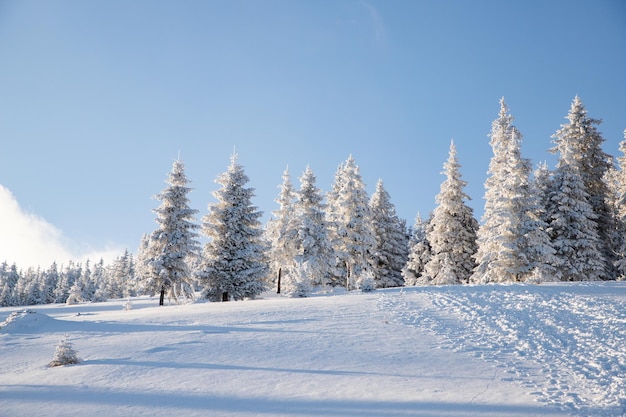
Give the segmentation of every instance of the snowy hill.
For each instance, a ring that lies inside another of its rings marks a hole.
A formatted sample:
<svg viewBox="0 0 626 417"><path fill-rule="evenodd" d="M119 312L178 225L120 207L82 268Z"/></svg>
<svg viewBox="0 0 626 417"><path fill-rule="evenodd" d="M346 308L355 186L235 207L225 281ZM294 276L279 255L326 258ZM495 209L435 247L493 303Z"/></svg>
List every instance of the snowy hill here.
<svg viewBox="0 0 626 417"><path fill-rule="evenodd" d="M626 283L581 283L576 284L425 287L383 290L367 293L333 294L301 299L282 298L268 293L263 299L241 302L156 306L158 300L146 298L132 300L132 310L124 310L125 300L93 304L39 306L17 314L15 308L0 308L0 416L227 416L565 416L576 415L621 416L626 414ZM83 360L79 365L48 368L58 341L66 334Z"/></svg>

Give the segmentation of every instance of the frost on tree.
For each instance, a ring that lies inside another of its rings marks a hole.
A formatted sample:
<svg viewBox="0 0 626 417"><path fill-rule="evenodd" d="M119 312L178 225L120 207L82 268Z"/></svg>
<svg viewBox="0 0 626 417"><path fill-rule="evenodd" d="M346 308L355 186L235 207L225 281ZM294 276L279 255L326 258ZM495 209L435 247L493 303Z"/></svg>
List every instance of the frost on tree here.
<svg viewBox="0 0 626 417"><path fill-rule="evenodd" d="M423 222L420 214L418 212L409 243L409 250L408 259L402 270L402 275L407 286L414 286L420 284L425 283L423 275L425 266L431 258L431 248L427 238L427 227L428 223Z"/></svg>
<svg viewBox="0 0 626 417"><path fill-rule="evenodd" d="M534 269L539 268L542 274L548 273L549 257L553 251L544 224L538 214L540 203L531 181L531 162L521 156L521 134L512 124L513 118L509 113L503 98L500 101L499 117L492 123L490 144L493 152L488 171L489 175L485 183L485 203L483 221L477 235L478 250L476 254L477 266L471 278L472 282L480 283L497 282L516 282L525 281L532 275L536 276Z"/></svg>
<svg viewBox="0 0 626 417"><path fill-rule="evenodd" d="M56 347L54 356L52 360L48 366L53 367L80 363L80 360L77 355L77 351L74 350L72 343L68 341L68 337L67 335L62 339L60 340Z"/></svg>
<svg viewBox="0 0 626 417"><path fill-rule="evenodd" d="M138 271L141 275L142 285L150 294L160 293L159 305L163 305L165 296L178 302L193 299L194 294L192 269L190 265L198 253L199 247L196 229L200 228L195 222L196 210L189 208L187 194L192 190L188 186L189 181L185 175L183 162L176 159L166 181L168 186L159 194L154 197L161 201L161 205L155 210L158 227L142 244L139 257L142 261ZM123 271L121 275L126 275L127 271Z"/></svg>
<svg viewBox="0 0 626 417"><path fill-rule="evenodd" d="M617 250L615 265L619 280L626 280L626 188L626 130L624 130L624 140L620 142L619 149L622 155L617 158L618 169L613 170L611 185L613 190L613 208L616 218L616 230L617 238L615 238Z"/></svg>
<svg viewBox="0 0 626 417"><path fill-rule="evenodd" d="M255 189L246 187L249 179L241 165L237 163L237 156L233 154L228 170L215 179L222 188L212 193L218 202L208 205L208 213L203 217L202 232L209 240L203 248L202 261L199 267L198 279L204 286L204 296L209 299L215 301L242 300L246 298L254 298L266 290L265 278L268 274L267 257L260 220L262 214L251 202Z"/></svg>
<svg viewBox="0 0 626 417"><path fill-rule="evenodd" d="M428 235L432 253L431 258L425 266L424 276L426 281L431 284L441 285L467 283L475 265L473 258L476 251L476 232L478 228L478 224L473 215L473 210L463 201L470 198L463 190L466 185L465 181L461 179L460 168L456 155L456 147L451 142L449 156L444 166L445 181L441 184L440 191L436 198L437 206L434 211L430 224Z"/></svg>
<svg viewBox="0 0 626 417"><path fill-rule="evenodd" d="M614 261L615 255L613 238L615 225L614 218L609 202L609 190L605 179L605 175L611 166L611 157L602 150L604 139L596 127L601 121L587 116L587 112L581 99L576 95L571 105L569 113L566 117L568 121L553 135L555 146L551 151L562 155L568 154L568 160L569 170L576 171L582 182L593 212L595 213L595 218L589 220L596 224L598 236L600 241L598 248L602 254L605 264L603 278L608 279L615 277Z"/></svg>
<svg viewBox="0 0 626 417"><path fill-rule="evenodd" d="M378 179L376 190L370 201L370 209L372 217L372 225L375 233L376 245L370 257L372 270L371 274L378 288L396 287L404 285L404 279L402 275L402 268L406 265L408 254L408 240L405 221L398 218L395 207L391 202L389 194L385 189L382 180Z"/></svg>
<svg viewBox="0 0 626 417"><path fill-rule="evenodd" d="M277 288L277 293L281 293L281 283L284 277L289 273L294 261L294 243L293 245L295 231L293 230L294 218L294 209L295 191L291 182L289 170L287 168L283 174L283 181L280 187L280 194L275 201L279 204L279 209L273 212L273 216L268 223L265 232L265 237L269 244L269 249L270 271Z"/></svg>
<svg viewBox="0 0 626 417"><path fill-rule="evenodd" d="M343 282L348 290L353 288L360 274L368 270L371 257L376 245L375 233L373 229L369 200L366 190L354 158L350 156L337 170L331 192L328 193L328 205L327 218L331 232L331 240L336 251L337 264L333 279L334 283L339 285Z"/></svg>
<svg viewBox="0 0 626 417"><path fill-rule="evenodd" d="M293 262L299 273L307 273L311 288L319 287L324 291L331 277L335 259L335 253L329 238L329 228L325 216L326 205L324 204L322 191L316 186L316 178L312 169L308 165L300 178L300 188L296 194L293 222L291 227L293 250ZM303 264L305 268L301 269Z"/></svg>
<svg viewBox="0 0 626 417"><path fill-rule="evenodd" d="M550 220L549 229L555 251L556 261L555 265L557 278L564 281L594 281L606 278L606 261L603 255L601 241L598 232L597 215L594 211L579 166L579 157L575 155L576 147L572 146L561 146L559 153L559 158L548 199L547 215Z"/></svg>

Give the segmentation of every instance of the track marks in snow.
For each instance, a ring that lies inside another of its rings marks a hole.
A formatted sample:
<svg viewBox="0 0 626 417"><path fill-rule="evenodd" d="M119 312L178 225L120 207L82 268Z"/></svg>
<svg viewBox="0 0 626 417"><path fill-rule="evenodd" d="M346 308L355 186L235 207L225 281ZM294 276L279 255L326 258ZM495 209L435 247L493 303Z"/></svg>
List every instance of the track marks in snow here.
<svg viewBox="0 0 626 417"><path fill-rule="evenodd" d="M378 298L378 307L388 319L405 325L414 326L436 335L443 340L442 345L455 351L470 353L496 364L503 371L498 378L520 381L541 402L555 405L578 414L587 414L592 410L595 415L626 415L626 299L623 286L614 288L621 290L622 297L610 296L610 290L594 294L578 294L575 286L557 285L549 288L520 285L498 286L440 287L407 288L397 292L381 292Z"/></svg>

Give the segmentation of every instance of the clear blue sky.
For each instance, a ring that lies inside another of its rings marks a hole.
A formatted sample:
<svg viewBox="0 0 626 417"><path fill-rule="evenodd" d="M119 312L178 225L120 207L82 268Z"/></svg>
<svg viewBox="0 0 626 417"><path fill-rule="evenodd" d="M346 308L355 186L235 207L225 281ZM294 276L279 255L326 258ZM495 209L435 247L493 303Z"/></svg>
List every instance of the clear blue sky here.
<svg viewBox="0 0 626 417"><path fill-rule="evenodd" d="M478 219L482 215L484 183L491 153L488 134L503 95L524 137L523 154L534 162L553 161L550 136L563 124L574 95L579 94L592 117L604 119L600 129L606 139L605 151L616 156L626 123L626 4L623 0L432 1L322 0L249 1L71 0L32 1L0 0L0 184L20 208L5 202L0 211L1 217L27 216L30 226L53 225L56 239L73 253L126 248L135 252L141 235L155 229L152 195L158 193L179 151L194 189L190 202L203 216L217 186L213 180L226 169L234 146L257 194L254 202L269 218L285 166L289 166L295 185L307 164L315 171L320 189L329 190L337 166L352 153L372 194L378 178L382 178L401 217L411 225L418 210L426 217L434 207L451 138L455 139L462 171ZM23 237L0 230L5 252Z"/></svg>

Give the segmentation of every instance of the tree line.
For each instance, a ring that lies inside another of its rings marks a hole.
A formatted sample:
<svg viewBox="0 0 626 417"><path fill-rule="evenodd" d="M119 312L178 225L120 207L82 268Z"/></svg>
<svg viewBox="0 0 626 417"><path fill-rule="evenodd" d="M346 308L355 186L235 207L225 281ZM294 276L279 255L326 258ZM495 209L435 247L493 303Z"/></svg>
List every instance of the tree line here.
<svg viewBox="0 0 626 417"><path fill-rule="evenodd" d="M337 168L331 190L324 194L317 186L314 171L308 166L299 178L299 189L293 185L289 170L285 170L271 219L263 226L260 221L262 214L252 203L254 189L247 186L249 179L233 154L228 169L215 180L220 186L200 223L196 222L197 210L190 209L187 194L191 191L182 160L175 161L166 181L168 186L155 197L162 202L155 210L157 229L142 237L136 260L127 252L109 267L100 266L89 273L72 263L74 271L55 281L53 271L18 273L16 267L0 266L0 304L100 300L141 294L158 295L162 305L166 298L179 302L193 299L196 293L213 302L254 298L271 287L284 294L301 296L338 286L365 291L405 285L606 280L623 279L626 274L626 171L626 156L615 158L602 150L604 140L597 128L601 121L589 117L579 96L572 101L566 122L553 136L557 165L552 171L544 163L534 170L530 161L521 155L522 136L503 98L498 116L493 122L489 139L493 152L485 185L485 206L480 225L468 204L455 145L451 143L436 207L425 221L419 214L412 228L399 218L381 179L369 198L356 161L351 156ZM26 288L37 287L40 295L31 296ZM622 141L619 150L626 155L626 140ZM200 234L208 239L202 247L198 241Z"/></svg>

